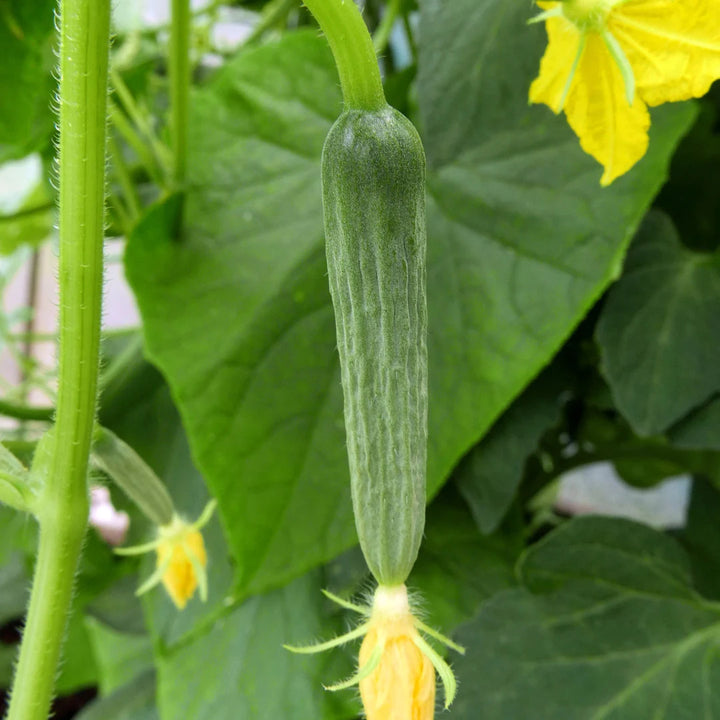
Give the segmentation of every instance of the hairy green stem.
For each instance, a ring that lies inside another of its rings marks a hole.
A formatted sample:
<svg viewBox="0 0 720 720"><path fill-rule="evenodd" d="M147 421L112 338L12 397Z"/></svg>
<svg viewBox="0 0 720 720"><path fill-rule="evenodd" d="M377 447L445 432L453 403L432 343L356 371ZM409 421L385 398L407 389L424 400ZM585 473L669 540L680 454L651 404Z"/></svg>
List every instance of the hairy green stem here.
<svg viewBox="0 0 720 720"><path fill-rule="evenodd" d="M358 8L353 0L305 0L305 4L316 19L327 38L334 56L339 75L346 108L351 109L377 110L385 107L386 103L376 56L372 40Z"/></svg>
<svg viewBox="0 0 720 720"><path fill-rule="evenodd" d="M99 352L102 284L106 102L110 9L109 0L62 0L60 27L60 209L59 220L60 242L59 273L60 295L58 399L55 425L44 473L46 479L36 506L40 529L39 547L28 613L7 720L47 720L88 514L87 468L95 413Z"/></svg>
<svg viewBox="0 0 720 720"><path fill-rule="evenodd" d="M191 15L189 0L172 0L169 52L170 110L170 127L173 156L173 179L176 186L181 187L185 179L186 169L189 92L191 81L190 45Z"/></svg>

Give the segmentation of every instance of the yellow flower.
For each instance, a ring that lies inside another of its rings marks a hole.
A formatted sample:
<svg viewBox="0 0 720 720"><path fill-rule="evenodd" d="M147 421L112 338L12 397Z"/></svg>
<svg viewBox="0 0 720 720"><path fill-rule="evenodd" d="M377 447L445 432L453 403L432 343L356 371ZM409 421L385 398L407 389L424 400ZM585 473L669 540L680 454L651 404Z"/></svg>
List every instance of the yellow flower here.
<svg viewBox="0 0 720 720"><path fill-rule="evenodd" d="M547 104L556 114L564 110L569 124L578 136L583 149L604 165L601 185L607 185L630 169L647 152L650 118L647 107L704 95L714 80L720 77L720 5L717 0L565 0L561 2L537 2L544 11L533 20L545 20L549 43L541 63L539 75L530 88L530 102Z"/></svg>
<svg viewBox="0 0 720 720"><path fill-rule="evenodd" d="M455 696L456 682L451 669L445 661L422 636L420 631L463 654L464 649L425 624L412 613L405 584L391 587L378 586L370 609L355 605L326 592L327 597L339 604L366 616L367 620L349 633L321 644L304 647L284 647L296 653L316 653L338 646L356 638L364 636L360 651L357 673L348 680L325 688L332 691L344 689L359 684L361 696L368 720L433 720L435 704L435 670L441 678L445 692L445 708L449 707Z"/></svg>
<svg viewBox="0 0 720 720"><path fill-rule="evenodd" d="M162 572L162 582L176 607L183 609L198 587L198 579L204 575L207 559L203 538L200 532L187 525L183 521L176 517L170 525L160 529L161 542L157 547L157 570Z"/></svg>
<svg viewBox="0 0 720 720"><path fill-rule="evenodd" d="M183 609L198 587L202 601L207 599L207 576L206 572L207 558L204 542L200 530L209 520L215 508L215 501L210 501L197 520L192 525L176 515L171 522L158 528L158 537L154 541L138 546L116 549L116 553L122 555L137 555L155 550L157 555L156 570L136 591L137 596L143 594L162 582L171 599L178 609Z"/></svg>
<svg viewBox="0 0 720 720"><path fill-rule="evenodd" d="M380 658L376 668L366 677L359 681L359 686L367 720L433 720L435 704L435 672L432 662L417 644L418 632L407 602L407 594L403 586L385 590L386 610L378 610L376 602L370 627L362 643L359 655L359 667L367 666L378 651Z"/></svg>

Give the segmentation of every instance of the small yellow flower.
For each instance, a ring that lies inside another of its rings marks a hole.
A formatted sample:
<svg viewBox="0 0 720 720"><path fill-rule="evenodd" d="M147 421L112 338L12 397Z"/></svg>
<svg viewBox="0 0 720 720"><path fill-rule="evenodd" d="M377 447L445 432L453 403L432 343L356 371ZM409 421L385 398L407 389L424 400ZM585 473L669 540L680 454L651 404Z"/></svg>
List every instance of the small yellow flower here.
<svg viewBox="0 0 720 720"><path fill-rule="evenodd" d="M362 643L359 655L359 667L368 666L375 653L380 653L380 660L373 672L359 682L359 686L367 720L433 720L435 704L435 672L432 662L417 644L419 634L415 626L415 620L409 609L405 587L383 589L385 596L378 604L377 595L370 627Z"/></svg>
<svg viewBox="0 0 720 720"><path fill-rule="evenodd" d="M630 169L647 152L650 118L647 107L704 95L714 80L720 77L720 6L717 0L565 0L536 3L544 10L533 21L545 20L549 43L541 63L539 75L530 88L530 102L547 104L556 114L564 110L569 124L578 136L583 149L604 166L601 185L607 185Z"/></svg>
<svg viewBox="0 0 720 720"><path fill-rule="evenodd" d="M207 557L201 529L209 520L215 508L215 501L211 501L197 520L192 525L176 515L171 522L158 528L158 537L154 541L138 546L116 549L116 553L122 555L138 555L155 550L157 555L156 570L136 591L137 596L143 594L162 582L171 599L178 609L183 609L198 587L201 599L205 601L207 597Z"/></svg>
<svg viewBox="0 0 720 720"><path fill-rule="evenodd" d="M357 673L348 680L325 688L332 691L359 685L367 720L433 720L435 707L435 670L441 678L445 692L445 708L449 707L455 697L456 681L451 669L445 661L422 636L421 632L464 654L464 649L425 624L412 613L405 584L391 587L378 586L370 609L355 605L326 592L327 597L339 604L366 616L367 620L349 633L321 644L304 647L284 646L293 652L304 653L317 653L343 644L353 639L364 636L360 651Z"/></svg>
<svg viewBox="0 0 720 720"><path fill-rule="evenodd" d="M204 575L207 559L205 547L201 533L184 523L181 519L176 517L170 525L159 529L162 540L157 547L157 570L162 571L162 582L175 605L180 609L184 608L188 601L193 595L198 585L198 578Z"/></svg>

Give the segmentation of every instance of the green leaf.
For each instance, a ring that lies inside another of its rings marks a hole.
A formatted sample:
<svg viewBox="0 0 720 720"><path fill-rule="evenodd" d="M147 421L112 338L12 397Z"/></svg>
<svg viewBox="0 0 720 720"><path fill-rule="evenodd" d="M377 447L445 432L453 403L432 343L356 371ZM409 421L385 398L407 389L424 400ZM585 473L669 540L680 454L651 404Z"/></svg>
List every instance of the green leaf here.
<svg viewBox="0 0 720 720"><path fill-rule="evenodd" d="M537 448L542 435L560 419L561 405L559 401L560 386L557 376L545 372L516 400L494 425L477 446L472 449L459 465L454 475L459 490L468 504L479 529L487 535L496 530L511 504L520 484L527 459Z"/></svg>
<svg viewBox="0 0 720 720"><path fill-rule="evenodd" d="M135 594L138 584L138 579L136 575L124 575L93 599L85 609L86 617L100 623L105 627L124 633L139 635L145 632L145 626L141 602Z"/></svg>
<svg viewBox="0 0 720 720"><path fill-rule="evenodd" d="M640 435L658 434L720 389L720 366L717 362L720 352L720 255L691 252L682 246L670 219L661 213L652 213L647 218L629 252L623 276L610 294L597 326L597 338L601 349L603 371L611 387L617 406Z"/></svg>
<svg viewBox="0 0 720 720"><path fill-rule="evenodd" d="M518 567L520 577L532 592L548 592L561 587L568 581L584 580L612 584L627 591L663 596L697 599L690 585L689 563L681 547L671 538L646 526L628 520L588 516L576 519L563 525L529 550Z"/></svg>
<svg viewBox="0 0 720 720"><path fill-rule="evenodd" d="M252 597L239 607L218 617L212 625L197 633L196 637L159 659L159 706L163 720L290 720L340 720L357 716L352 693L327 693L321 685L338 679L328 667L335 653L312 656L300 656L285 650L282 645L289 642L300 643L313 641L322 633L328 632L328 626L322 624L322 606L328 603L321 594L319 577L317 573L297 580L283 589L267 595ZM210 658L218 658L223 662L206 662Z"/></svg>
<svg viewBox="0 0 720 720"><path fill-rule="evenodd" d="M25 466L0 442L0 502L18 510L27 510L31 497L29 482L29 474Z"/></svg>
<svg viewBox="0 0 720 720"><path fill-rule="evenodd" d="M499 0L420 0L420 57L418 78L423 135L429 162L433 166L441 166L458 157L466 150L489 143L491 138L513 127L523 127L529 130L546 114L528 105L529 83L537 73L546 38L541 28L527 26L525 21L532 16L532 7L527 3L510 3ZM550 141L563 121L559 118L551 123L541 120L543 131Z"/></svg>
<svg viewBox="0 0 720 720"><path fill-rule="evenodd" d="M53 117L49 111L52 94L55 84L52 74L56 59L53 52L56 0L35 0L28 2L21 0L4 0L0 5L0 55L7 60L0 65L0 162L20 157L40 147L47 142L53 127Z"/></svg>
<svg viewBox="0 0 720 720"><path fill-rule="evenodd" d="M85 623L97 665L100 692L104 697L153 667L153 654L151 641L148 635L122 633L92 618L86 618Z"/></svg>
<svg viewBox="0 0 720 720"><path fill-rule="evenodd" d="M568 522L530 550L520 568L526 588L501 593L484 605L476 619L466 626L457 638L470 649L455 664L461 688L452 717L491 720L557 720L673 720L716 717L720 709L720 697L714 690L720 677L720 606L704 601L692 587L688 560L681 548L669 537L632 522L614 519L586 518Z"/></svg>
<svg viewBox="0 0 720 720"><path fill-rule="evenodd" d="M62 653L62 662L60 666L56 689L58 693L63 695L73 693L83 688L97 685L99 675L94 653L82 614L76 608L70 616Z"/></svg>
<svg viewBox="0 0 720 720"><path fill-rule="evenodd" d="M132 235L125 264L142 312L149 356L166 376L188 432L193 454L216 498L237 568L237 594L256 593L279 585L334 556L354 541L334 329L323 250L319 159L324 137L340 108L336 74L324 39L298 32L276 43L242 53L193 97L190 127L189 185L182 209L185 224L179 229L179 200L171 199L153 209ZM612 187L601 191L596 170L565 126L552 115L534 107L531 125L511 114L532 79L529 69L536 44L519 45L526 74L484 74L480 87L467 87L454 111L459 118L504 96L506 88L520 88L504 108L508 117L456 151L451 165L436 164L428 182L430 402L429 491L434 494L459 460L550 358L617 271L627 242L663 176L669 153L694 113L687 105L658 114L652 149L641 168ZM472 20L476 50L481 52L487 33L498 33L491 52L500 52L516 33L527 34L523 7L512 6L501 25L476 21L478 3L456 0ZM444 47L454 46L453 26L441 12L426 33L440 35ZM420 105L444 106L447 99L420 81ZM466 81L465 67L454 53L441 53L461 85ZM436 159L434 133L427 137L428 155Z"/></svg>
<svg viewBox="0 0 720 720"><path fill-rule="evenodd" d="M6 507L0 507L0 525L2 532L0 539L0 598L0 626L8 622L22 617L28 598L32 566L30 559L36 548L37 524L26 515Z"/></svg>
<svg viewBox="0 0 720 720"><path fill-rule="evenodd" d="M672 217L681 237L694 249L713 249L717 247L720 236L720 205L717 201L717 188L720 183L720 135L717 131L717 125L720 118L720 105L718 101L718 89L716 86L706 97L699 101L700 111L698 118L692 129L679 145L674 157L670 176L656 199L655 206L664 210Z"/></svg>
<svg viewBox="0 0 720 720"><path fill-rule="evenodd" d="M615 470L624 482L634 487L641 489L650 488L671 477L684 474L687 470L686 466L682 465L671 459L655 458L645 456L634 459L618 459L613 461Z"/></svg>
<svg viewBox="0 0 720 720"><path fill-rule="evenodd" d="M502 590L515 584L513 566L522 546L520 534L505 531L489 537L480 535L471 516L460 498L455 498L455 493L446 490L429 506L425 535L418 559L408 581L409 588L420 592L420 606L427 614L427 624L446 633L474 616L482 602Z"/></svg>
<svg viewBox="0 0 720 720"><path fill-rule="evenodd" d="M154 672L146 672L106 697L94 701L76 716L74 720L160 720L155 705L155 694L156 684Z"/></svg>
<svg viewBox="0 0 720 720"><path fill-rule="evenodd" d="M4 557L0 566L0 586L2 590L0 597L0 626L10 621L18 619L24 615L26 603L28 598L28 591L30 580L30 575L28 567L20 553L13 553Z"/></svg>
<svg viewBox="0 0 720 720"><path fill-rule="evenodd" d="M686 527L681 531L678 538L688 551L691 561L694 583L704 596L720 600L720 528L718 521L720 514L720 493L717 488L702 478L694 477L687 515Z"/></svg>
<svg viewBox="0 0 720 720"><path fill-rule="evenodd" d="M673 445L684 448L697 449L720 450L720 398L714 396L705 404L694 410L668 430L668 436Z"/></svg>

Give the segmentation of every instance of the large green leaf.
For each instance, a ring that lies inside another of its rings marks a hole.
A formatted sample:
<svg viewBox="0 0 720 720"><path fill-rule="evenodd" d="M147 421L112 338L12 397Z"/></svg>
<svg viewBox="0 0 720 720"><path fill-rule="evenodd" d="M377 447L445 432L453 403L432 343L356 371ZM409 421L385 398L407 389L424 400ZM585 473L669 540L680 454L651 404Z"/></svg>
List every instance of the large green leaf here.
<svg viewBox="0 0 720 720"><path fill-rule="evenodd" d="M192 639L159 659L159 706L163 720L301 720L338 720L355 716L354 703L348 707L352 694L332 694L324 691L321 684L337 680L327 666L339 652L310 656L294 655L282 647L284 643L314 642L323 630L323 606L328 603L321 597L318 572L297 580L281 590L248 599L243 605L221 616Z"/></svg>
<svg viewBox="0 0 720 720"><path fill-rule="evenodd" d="M53 125L53 119L50 109L54 80L51 73L56 61L53 51L56 0L35 0L28 2L21 0L4 0L0 5L0 54L5 60L0 65L0 162L25 155L48 141Z"/></svg>
<svg viewBox="0 0 720 720"><path fill-rule="evenodd" d="M715 692L720 678L720 607L701 598L692 587L688 559L674 540L648 528L625 520L587 518L571 521L532 548L521 567L521 576L527 588L501 593L484 605L476 619L459 632L459 638L468 648L468 654L455 663L462 689L451 716L471 720L528 720L683 720L720 718L720 693Z"/></svg>
<svg viewBox="0 0 720 720"><path fill-rule="evenodd" d="M645 221L629 253L623 276L610 294L597 327L597 337L601 348L603 369L618 407L639 434L658 434L720 389L720 311L720 255L692 252L682 246L670 219L661 213L652 213Z"/></svg>
<svg viewBox="0 0 720 720"><path fill-rule="evenodd" d="M720 491L712 484L703 478L694 477L687 515L687 523L679 538L690 554L694 583L704 596L717 600L720 599L720 528L718 521L720 514Z"/></svg>
<svg viewBox="0 0 720 720"><path fill-rule="evenodd" d="M467 508L450 485L429 508L425 535L418 559L408 580L411 591L419 590L422 610L426 613L429 624L447 633L475 615L481 602L502 590L515 584L513 566L522 546L521 533L499 532L489 537L480 534Z"/></svg>
<svg viewBox="0 0 720 720"><path fill-rule="evenodd" d="M111 694L92 703L76 716L76 720L160 720L155 705L155 693L156 685L154 672L149 671L137 677Z"/></svg>
<svg viewBox="0 0 720 720"><path fill-rule="evenodd" d="M455 482L470 508L477 525L483 533L491 533L496 530L511 504L519 487L527 459L537 448L540 440L545 432L560 419L561 405L559 400L560 386L555 375L548 372L541 375L507 410L486 435L463 459L454 474Z"/></svg>
<svg viewBox="0 0 720 720"><path fill-rule="evenodd" d="M500 0L420 0L420 32L421 36L419 72L420 109L424 140L429 161L432 166L442 166L459 157L465 150L487 144L496 135L513 128L533 129L544 115L528 105L529 81L537 71L544 41L542 30L524 25L533 12L530 4L504 2ZM563 122L559 119L552 123L542 122L542 129L551 141L557 135L555 126Z"/></svg>
<svg viewBox="0 0 720 720"><path fill-rule="evenodd" d="M98 669L98 681L100 692L103 696L108 695L154 666L151 640L146 634L122 633L92 618L87 618L85 622Z"/></svg>
<svg viewBox="0 0 720 720"><path fill-rule="evenodd" d="M32 567L27 558L34 546L36 535L36 524L26 515L5 506L0 506L0 526L3 530L0 542L0 586L3 590L0 594L0 625L22 617L27 601Z"/></svg>
<svg viewBox="0 0 720 720"><path fill-rule="evenodd" d="M673 444L683 448L720 450L720 399L716 394L709 401L694 410L672 427L667 434Z"/></svg>
<svg viewBox="0 0 720 720"><path fill-rule="evenodd" d="M240 55L193 97L190 128L189 185L182 209L185 224L178 230L179 199L170 199L144 219L129 243L125 266L141 307L149 356L164 372L180 409L195 458L217 499L237 567L238 593L252 593L276 586L333 556L353 542L338 369L322 239L319 157L324 137L340 106L336 75L324 40L301 32ZM481 85L466 87L453 114L476 118L476 110L497 100L508 117L454 150L452 164L440 165L436 132L429 133L426 147L435 167L429 179L428 228L429 241L430 395L429 489L434 493L459 459L548 360L617 271L626 244L664 174L669 153L693 114L688 106L658 114L651 153L632 175L601 191L596 170L560 119L535 107L528 122L513 114L526 94L538 51L538 30L526 29L523 5L507 11L502 24L482 22L478 8L499 3L458 0L437 8L423 34L424 42L452 46L454 27L447 15L456 4L464 7L480 50L488 33L498 33L489 53L504 53L505 44L520 33L529 40L518 43L522 63L510 62L506 73L483 72ZM446 101L437 87L419 82L421 106L441 107ZM468 75L454 52L441 54L461 85Z"/></svg>

